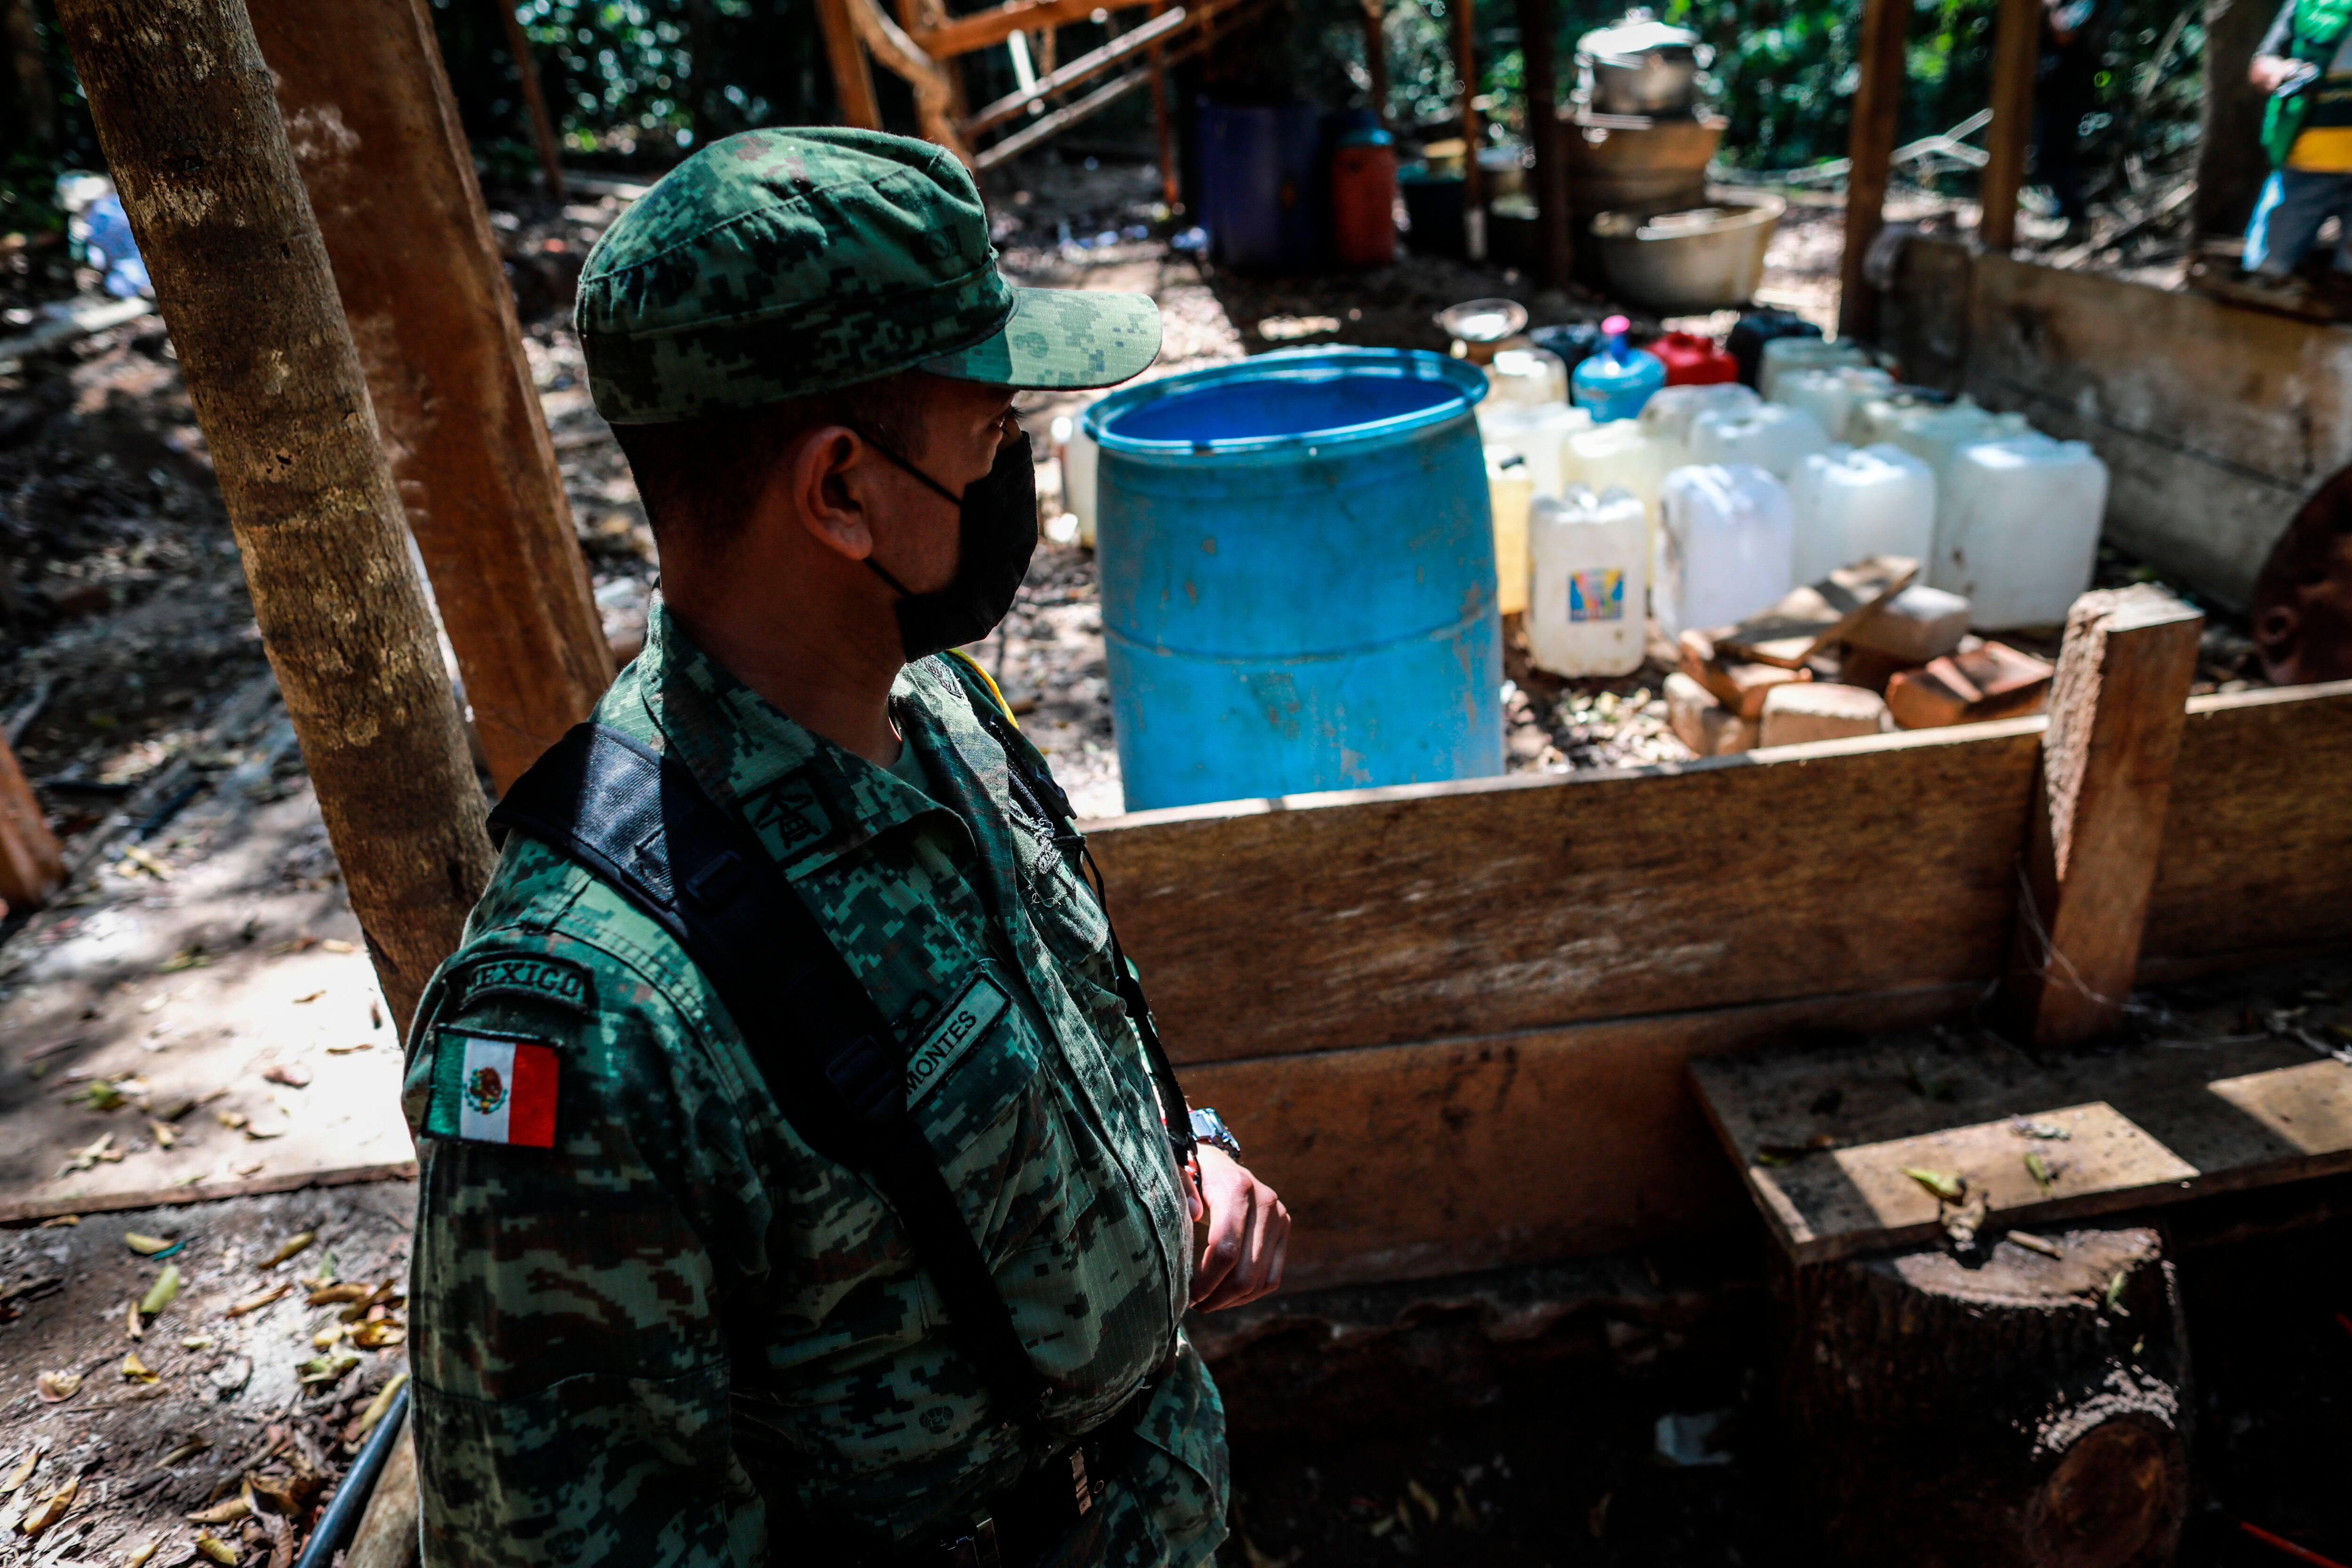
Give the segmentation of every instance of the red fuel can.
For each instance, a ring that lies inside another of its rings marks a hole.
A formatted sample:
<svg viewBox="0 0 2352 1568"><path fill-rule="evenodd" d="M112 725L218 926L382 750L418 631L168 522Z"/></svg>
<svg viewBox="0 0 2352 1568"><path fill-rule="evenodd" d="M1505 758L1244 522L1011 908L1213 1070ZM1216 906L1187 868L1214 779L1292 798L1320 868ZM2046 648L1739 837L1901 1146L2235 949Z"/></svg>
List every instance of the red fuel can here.
<svg viewBox="0 0 2352 1568"><path fill-rule="evenodd" d="M1667 385L1727 384L1738 380L1738 362L1710 338L1696 333L1677 331L1664 333L1643 346L1664 363Z"/></svg>

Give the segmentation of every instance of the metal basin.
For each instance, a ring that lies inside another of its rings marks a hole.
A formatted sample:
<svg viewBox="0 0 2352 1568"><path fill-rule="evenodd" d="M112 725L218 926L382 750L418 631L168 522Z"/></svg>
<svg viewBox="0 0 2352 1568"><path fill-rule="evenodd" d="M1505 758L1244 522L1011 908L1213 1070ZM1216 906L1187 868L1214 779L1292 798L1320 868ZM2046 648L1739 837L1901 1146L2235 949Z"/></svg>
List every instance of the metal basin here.
<svg viewBox="0 0 2352 1568"><path fill-rule="evenodd" d="M1765 252L1787 203L1777 195L1717 191L1708 206L1643 216L1629 213L1602 213L1591 225L1605 273L1613 288L1627 299L1665 314L1695 313L1748 302L1762 279Z"/></svg>

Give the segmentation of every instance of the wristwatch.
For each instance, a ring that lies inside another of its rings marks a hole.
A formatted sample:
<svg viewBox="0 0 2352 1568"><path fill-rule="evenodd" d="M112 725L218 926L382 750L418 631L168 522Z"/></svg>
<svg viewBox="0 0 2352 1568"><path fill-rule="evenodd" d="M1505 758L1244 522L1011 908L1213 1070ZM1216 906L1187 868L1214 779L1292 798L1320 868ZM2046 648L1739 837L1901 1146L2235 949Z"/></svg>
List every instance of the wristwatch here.
<svg viewBox="0 0 2352 1568"><path fill-rule="evenodd" d="M1237 1161L1241 1158L1242 1151L1238 1141L1214 1109L1201 1108L1191 1110L1190 1116L1192 1131L1196 1142L1217 1147Z"/></svg>

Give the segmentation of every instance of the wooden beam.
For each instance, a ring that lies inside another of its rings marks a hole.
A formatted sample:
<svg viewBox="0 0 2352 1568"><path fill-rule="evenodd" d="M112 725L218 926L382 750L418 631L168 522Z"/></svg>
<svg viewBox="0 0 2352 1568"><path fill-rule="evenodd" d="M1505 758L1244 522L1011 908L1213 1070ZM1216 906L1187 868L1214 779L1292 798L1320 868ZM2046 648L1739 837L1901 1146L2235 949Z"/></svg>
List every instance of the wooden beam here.
<svg viewBox="0 0 2352 1568"><path fill-rule="evenodd" d="M1191 12L1181 5L1160 13L1137 28L1037 78L1033 85L994 100L973 114L961 128L965 135L977 135L1018 116L1032 104L1088 79L1141 50L1156 53L1171 36L1198 22L1200 9L1214 9L1214 0Z"/></svg>
<svg viewBox="0 0 2352 1568"><path fill-rule="evenodd" d="M494 785L502 790L596 703L614 673L557 463L525 357L511 295L424 0L248 0L248 8L331 258L403 502L462 676Z"/></svg>
<svg viewBox="0 0 2352 1568"><path fill-rule="evenodd" d="M1118 11L1150 3L1147 0L1013 0L992 9L958 17L914 35L914 42L931 58L944 59L1002 43L1014 32L1034 31L1087 20L1097 10Z"/></svg>
<svg viewBox="0 0 2352 1568"><path fill-rule="evenodd" d="M1181 191L1175 153L1164 49L1155 41L1149 53L1148 67L1150 73L1156 153L1160 180L1162 205L1173 211L1179 205ZM1168 0L1154 0L1155 15L1162 14Z"/></svg>
<svg viewBox="0 0 2352 1568"><path fill-rule="evenodd" d="M1111 103L1157 79L1158 72L1150 64L1118 79L1085 97L1036 120L1020 131L978 153L971 164L977 173L994 167L1101 110ZM1255 16L1267 0L1243 0L1222 9L1202 12L1202 26L1182 47L1166 54L1163 65L1178 64L1208 47L1213 41L1213 30L1218 20Z"/></svg>
<svg viewBox="0 0 2352 1568"><path fill-rule="evenodd" d="M914 94L919 122L924 138L945 147L969 165L971 155L957 128L952 88L945 69L882 10L877 0L846 0L849 18L866 51L908 83Z"/></svg>
<svg viewBox="0 0 2352 1568"><path fill-rule="evenodd" d="M565 180L560 156L560 142L546 100L533 49L512 0L491 0L501 17L507 41L548 195L558 202L565 196Z"/></svg>
<svg viewBox="0 0 2352 1568"><path fill-rule="evenodd" d="M1384 0L1360 0L1361 17L1364 33L1370 107L1381 124L1386 125L1388 101L1390 94L1390 69L1384 33Z"/></svg>
<svg viewBox="0 0 2352 1568"><path fill-rule="evenodd" d="M1466 258L1482 262L1486 256L1486 239L1483 176L1477 155L1484 139L1477 100L1479 93L1474 5L1462 3L1452 5L1454 61L1461 92L1460 122L1465 149L1464 223Z"/></svg>
<svg viewBox="0 0 2352 1568"><path fill-rule="evenodd" d="M1979 241L1987 250L2006 252L2014 246L2017 208L2032 126L2032 93L2042 12L2040 0L1999 0L1991 90L1992 117L1986 136L1988 160L1980 179Z"/></svg>
<svg viewBox="0 0 2352 1568"><path fill-rule="evenodd" d="M2107 1034L2123 1020L2163 840L2174 765L2204 617L2159 587L2141 585L2084 594L2070 614L2052 694L2034 791L2032 822L2005 999L2017 1037L2036 1048L2078 1045Z"/></svg>
<svg viewBox="0 0 2352 1568"><path fill-rule="evenodd" d="M1547 288L1564 288L1569 281L1573 256L1573 237L1568 203L1565 161L1561 143L1556 66L1558 19L1556 0L1517 0L1529 147L1534 163L1529 173L1538 211L1537 282Z"/></svg>
<svg viewBox="0 0 2352 1568"><path fill-rule="evenodd" d="M47 826L41 805L5 737L0 737L0 915L38 908L63 884L66 875L60 845Z"/></svg>
<svg viewBox="0 0 2352 1568"><path fill-rule="evenodd" d="M64 0L58 7L104 153L152 279L226 503L257 616L354 909L395 1022L404 1033L425 980L456 944L492 864L483 794L474 775L424 589L412 565L404 518L334 279L241 0Z"/></svg>
<svg viewBox="0 0 2352 1568"><path fill-rule="evenodd" d="M1864 263L1883 226L1885 199L1897 133L1906 73L1909 0L1864 0L1859 58L1860 75L1852 107L1849 132L1849 165L1838 328L1841 337L1871 337L1875 331L1877 299L1864 274Z"/></svg>
<svg viewBox="0 0 2352 1568"><path fill-rule="evenodd" d="M836 97L837 109L844 125L868 130L882 130L880 112L870 67L854 21L851 0L814 0L825 47Z"/></svg>

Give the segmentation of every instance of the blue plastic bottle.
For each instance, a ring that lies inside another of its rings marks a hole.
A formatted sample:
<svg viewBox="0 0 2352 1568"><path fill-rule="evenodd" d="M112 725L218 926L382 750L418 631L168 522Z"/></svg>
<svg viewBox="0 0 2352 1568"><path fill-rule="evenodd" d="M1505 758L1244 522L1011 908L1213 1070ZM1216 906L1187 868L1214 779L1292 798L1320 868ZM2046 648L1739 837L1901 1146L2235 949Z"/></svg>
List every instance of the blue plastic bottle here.
<svg viewBox="0 0 2352 1568"><path fill-rule="evenodd" d="M1575 404L1589 409L1596 424L1636 417L1652 395L1664 384L1667 371L1662 362L1649 352L1631 348L1626 341L1631 322L1621 315L1609 317L1601 324L1604 339L1601 348L1576 366L1571 378Z"/></svg>

